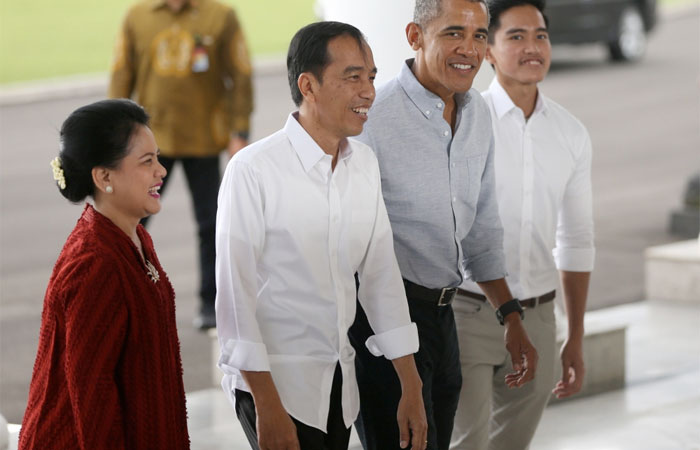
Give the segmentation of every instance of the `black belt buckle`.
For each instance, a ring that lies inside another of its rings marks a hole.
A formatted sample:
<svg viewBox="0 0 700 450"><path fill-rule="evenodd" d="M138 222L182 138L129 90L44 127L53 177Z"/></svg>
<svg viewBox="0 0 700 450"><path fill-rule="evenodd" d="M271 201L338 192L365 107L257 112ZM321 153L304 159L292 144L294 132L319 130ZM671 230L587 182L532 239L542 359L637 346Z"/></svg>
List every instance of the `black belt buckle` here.
<svg viewBox="0 0 700 450"><path fill-rule="evenodd" d="M437 306L445 306L450 305L453 301L455 297L457 292L457 288L443 288L437 303Z"/></svg>

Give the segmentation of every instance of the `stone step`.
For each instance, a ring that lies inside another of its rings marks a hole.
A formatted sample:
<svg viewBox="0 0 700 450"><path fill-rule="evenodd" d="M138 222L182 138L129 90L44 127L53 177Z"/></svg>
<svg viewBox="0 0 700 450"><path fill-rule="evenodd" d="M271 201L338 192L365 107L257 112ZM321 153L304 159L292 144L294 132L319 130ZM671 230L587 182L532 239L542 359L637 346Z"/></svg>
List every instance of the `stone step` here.
<svg viewBox="0 0 700 450"><path fill-rule="evenodd" d="M0 428L0 450L17 450L18 446L19 431L21 427L19 424L8 424L3 420L4 424Z"/></svg>
<svg viewBox="0 0 700 450"><path fill-rule="evenodd" d="M658 300L690 302L688 303L700 304L700 239L693 239L679 242L647 248L645 252L645 281L646 297Z"/></svg>

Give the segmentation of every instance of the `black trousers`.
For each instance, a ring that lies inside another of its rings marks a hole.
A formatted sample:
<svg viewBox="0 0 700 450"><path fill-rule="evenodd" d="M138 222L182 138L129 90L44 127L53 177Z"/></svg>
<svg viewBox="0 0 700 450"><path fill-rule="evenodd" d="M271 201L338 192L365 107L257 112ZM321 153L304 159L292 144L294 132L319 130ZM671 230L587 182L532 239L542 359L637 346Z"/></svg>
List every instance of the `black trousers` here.
<svg viewBox="0 0 700 450"><path fill-rule="evenodd" d="M220 181L219 156L203 157L173 158L160 156L159 161L170 174L176 162L181 161L187 181L191 197L198 229L200 281L199 295L201 300L200 307L201 312L213 314L216 294L215 269L215 232L218 192ZM170 176L166 176L159 192L164 195ZM146 218L140 222L145 226L150 218Z"/></svg>
<svg viewBox="0 0 700 450"><path fill-rule="evenodd" d="M408 301L411 318L418 328L420 348L415 357L417 368L423 384L423 395L428 425L428 450L448 450L462 382L458 345L454 315L451 306L437 306L426 301L409 297ZM350 340L356 351L355 363L360 394L360 414L355 424L359 436L365 450L382 450L399 449L399 431L396 419L398 403L401 395L400 383L391 362L383 357L375 357L367 349L364 342L374 333L358 301L356 319L349 331Z"/></svg>
<svg viewBox="0 0 700 450"><path fill-rule="evenodd" d="M342 375L339 364L337 365L334 376L331 393L329 413L327 423L327 434L318 429L304 424L290 416L295 425L301 450L347 450L350 436L350 428L346 428L343 418L341 397ZM239 390L235 390L236 404L236 413L252 449L259 450L256 428L256 413L254 401L251 393Z"/></svg>

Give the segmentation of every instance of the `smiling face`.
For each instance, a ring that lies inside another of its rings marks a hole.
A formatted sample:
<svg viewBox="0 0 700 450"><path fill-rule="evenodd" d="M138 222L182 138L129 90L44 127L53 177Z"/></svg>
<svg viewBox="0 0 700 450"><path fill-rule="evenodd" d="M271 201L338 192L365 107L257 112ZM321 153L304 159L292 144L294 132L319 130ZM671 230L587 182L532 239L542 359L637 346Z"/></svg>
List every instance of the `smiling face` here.
<svg viewBox="0 0 700 450"><path fill-rule="evenodd" d="M111 203L112 210L117 212L130 222L159 212L161 208L159 191L163 179L167 173L164 167L159 163L157 158L159 151L152 132L148 127L141 125L136 125L136 129L132 135L128 153L122 160L117 168L109 171L109 182L113 189L113 193L104 195L104 200Z"/></svg>
<svg viewBox="0 0 700 450"><path fill-rule="evenodd" d="M493 65L500 84L505 88L513 86L535 86L544 79L549 69L551 61L551 46L544 17L533 5L523 5L508 9L500 15L500 25L492 38L493 42L489 44L487 52L487 60Z"/></svg>
<svg viewBox="0 0 700 450"><path fill-rule="evenodd" d="M466 0L442 0L441 14L423 26L413 23L409 24L406 31L409 44L417 51L413 70L419 82L427 89L445 100L457 93L465 93L471 88L473 80L483 60L486 50L488 34L488 19L486 7L483 3Z"/></svg>
<svg viewBox="0 0 700 450"><path fill-rule="evenodd" d="M375 97L374 79L377 71L371 50L367 44L363 42L361 47L355 38L345 35L341 35L329 41L327 51L329 62L322 72L321 80L316 80L313 95L313 101L319 128L333 140L338 140L360 134L367 119L367 114Z"/></svg>

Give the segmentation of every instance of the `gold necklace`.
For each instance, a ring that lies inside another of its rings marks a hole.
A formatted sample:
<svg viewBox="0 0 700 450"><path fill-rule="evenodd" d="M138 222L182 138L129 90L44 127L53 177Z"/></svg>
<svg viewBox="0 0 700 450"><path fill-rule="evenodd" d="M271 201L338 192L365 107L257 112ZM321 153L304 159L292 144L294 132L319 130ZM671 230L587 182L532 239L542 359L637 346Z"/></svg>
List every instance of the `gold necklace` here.
<svg viewBox="0 0 700 450"><path fill-rule="evenodd" d="M145 264L147 269L149 278L154 282L152 283L156 283L159 281L160 277L158 272L156 268L151 262L146 259L143 260L145 260Z"/></svg>

